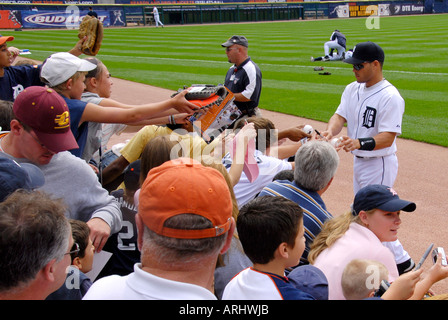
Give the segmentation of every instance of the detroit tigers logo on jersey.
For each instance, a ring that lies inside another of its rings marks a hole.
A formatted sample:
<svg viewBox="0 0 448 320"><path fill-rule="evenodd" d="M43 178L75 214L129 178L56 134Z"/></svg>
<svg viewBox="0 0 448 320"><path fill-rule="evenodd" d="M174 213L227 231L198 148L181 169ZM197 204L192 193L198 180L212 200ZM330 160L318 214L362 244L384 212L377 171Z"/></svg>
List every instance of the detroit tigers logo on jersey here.
<svg viewBox="0 0 448 320"><path fill-rule="evenodd" d="M363 121L362 126L366 127L367 128L371 128L375 126L376 117L377 113L377 110L374 108L367 106L365 111L363 115Z"/></svg>
<svg viewBox="0 0 448 320"><path fill-rule="evenodd" d="M14 100L17 98L18 94L22 92L24 89L23 85L19 84L16 86L12 87L13 91L13 94Z"/></svg>

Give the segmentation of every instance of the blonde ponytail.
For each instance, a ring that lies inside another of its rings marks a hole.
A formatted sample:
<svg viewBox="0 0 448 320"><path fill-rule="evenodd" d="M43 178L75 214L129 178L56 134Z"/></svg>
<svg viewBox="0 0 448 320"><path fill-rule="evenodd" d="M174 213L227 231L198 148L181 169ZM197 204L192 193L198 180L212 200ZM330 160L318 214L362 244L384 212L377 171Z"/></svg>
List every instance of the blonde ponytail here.
<svg viewBox="0 0 448 320"><path fill-rule="evenodd" d="M308 255L308 260L310 264L313 264L319 254L325 249L329 247L339 239L348 230L351 223L359 221L359 216L354 216L350 211L344 214L333 218L326 221L323 226L321 231L314 240L310 247L310 251Z"/></svg>

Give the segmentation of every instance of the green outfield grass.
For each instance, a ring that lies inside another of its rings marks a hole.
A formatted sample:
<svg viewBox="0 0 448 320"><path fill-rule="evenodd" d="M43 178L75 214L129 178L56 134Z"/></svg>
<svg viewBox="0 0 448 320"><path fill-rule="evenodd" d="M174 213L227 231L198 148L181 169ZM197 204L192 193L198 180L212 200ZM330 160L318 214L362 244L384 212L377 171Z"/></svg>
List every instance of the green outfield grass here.
<svg viewBox="0 0 448 320"><path fill-rule="evenodd" d="M260 67L263 74L263 86L260 107L266 109L322 121L327 121L335 111L345 86L354 80L351 66L341 62L310 63L310 56L323 55L323 44L336 27L346 34L349 49L359 42L370 40L379 43L386 52L384 76L398 88L406 102L402 137L444 146L448 146L448 63L447 54L448 32L447 15L428 15L403 17L380 17L380 29L367 29L365 19L342 19L255 23L173 26L162 28L147 27L141 28L106 29L103 45L98 56L107 65L113 76L175 90L183 86L198 83L218 84L224 82L224 76L229 66L222 43L233 34L245 35L249 40L249 54ZM45 30L38 31L8 32L16 37L13 45L22 48L28 48L34 53L30 57L42 60L52 52L69 50L76 41L77 30ZM321 77L312 67L321 65L333 75Z"/></svg>

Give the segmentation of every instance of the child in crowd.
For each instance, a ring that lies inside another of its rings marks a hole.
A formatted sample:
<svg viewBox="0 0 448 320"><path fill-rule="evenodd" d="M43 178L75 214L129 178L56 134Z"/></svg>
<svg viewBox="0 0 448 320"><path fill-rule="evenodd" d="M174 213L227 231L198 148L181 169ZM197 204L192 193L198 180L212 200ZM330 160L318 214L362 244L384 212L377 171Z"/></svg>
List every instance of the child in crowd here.
<svg viewBox="0 0 448 320"><path fill-rule="evenodd" d="M422 277L423 268L410 271L401 275L391 283L387 282L389 276L389 272L385 265L375 260L361 259L354 259L347 264L342 275L341 284L344 296L348 300L374 299L374 298L386 300L420 300L426 297L432 285L437 282L446 278L448 274L448 268L443 266L439 255L437 261ZM383 287L380 286L383 280Z"/></svg>
<svg viewBox="0 0 448 320"><path fill-rule="evenodd" d="M305 243L303 221L303 212L299 205L287 198L266 196L254 199L242 207L237 222L237 229L244 251L253 263L253 266L242 271L228 283L224 290L223 300L314 300L313 296L295 287L285 276L285 269L296 266L305 248Z"/></svg>
<svg viewBox="0 0 448 320"><path fill-rule="evenodd" d="M51 55L42 65L41 77L48 86L60 94L65 100L70 111L70 126L79 146L79 149L69 150L75 155L82 158L87 141L89 122L108 123L136 123L153 117L164 111L173 108L180 112L193 113L193 109L198 109L198 107L185 99L186 89L174 97L161 102L135 106L131 108L119 108L103 107L94 103L86 102L80 100L85 88L85 77L88 72L94 70L97 66L89 61L79 58L69 53L64 52L60 52Z"/></svg>
<svg viewBox="0 0 448 320"><path fill-rule="evenodd" d="M383 281L388 281L389 272L384 264L378 261L365 259L355 259L348 263L343 272L341 282L343 294L347 300L359 300L374 297L382 282Z"/></svg>
<svg viewBox="0 0 448 320"><path fill-rule="evenodd" d="M88 226L85 222L78 220L70 219L70 224L72 229L72 233L74 244L70 252L71 260L72 261L68 271L65 283L56 291L48 296L46 300L81 300L92 284L91 279L86 276L86 273L92 270L93 261L95 249L90 238L90 230Z"/></svg>
<svg viewBox="0 0 448 320"><path fill-rule="evenodd" d="M20 52L18 48L8 46L8 42L13 41L15 37L11 36L4 36L0 35L0 100L14 101L19 93L29 86L44 86L44 84L40 78L41 66L31 61L31 64L14 63ZM82 54L81 50L79 49L86 39L86 37L82 39L77 39L77 42L73 48L68 52L74 56L78 56Z"/></svg>
<svg viewBox="0 0 448 320"><path fill-rule="evenodd" d="M184 113L179 113L173 108L158 114L154 117L145 121L128 125L120 123L107 123L89 122L87 144L83 154L82 158L89 162L93 154L93 159L99 167L100 163L103 169L120 155L111 150L107 150L107 144L109 140L114 134L119 135L122 131L131 132L136 132L141 129L143 125L147 125L151 124L158 125L162 125L170 123L171 119L177 124L186 123L188 114ZM105 107L124 108L132 108L136 106L127 104L115 100L111 98L112 90L112 77L107 67L100 60L95 57L88 57L84 59L96 65L96 68L87 73L85 81L86 88L82 94L81 100ZM101 152L97 151L101 148Z"/></svg>
<svg viewBox="0 0 448 320"><path fill-rule="evenodd" d="M103 249L113 254L98 276L97 279L110 275L126 275L134 271L134 264L140 262L140 252L137 245L137 232L135 220L135 216L137 212L137 206L134 202L134 194L140 187L139 179L140 179L141 160L137 160L128 166L124 173L124 189L118 189L110 193L115 197L120 204L123 219L122 222L123 227L119 232L110 236Z"/></svg>

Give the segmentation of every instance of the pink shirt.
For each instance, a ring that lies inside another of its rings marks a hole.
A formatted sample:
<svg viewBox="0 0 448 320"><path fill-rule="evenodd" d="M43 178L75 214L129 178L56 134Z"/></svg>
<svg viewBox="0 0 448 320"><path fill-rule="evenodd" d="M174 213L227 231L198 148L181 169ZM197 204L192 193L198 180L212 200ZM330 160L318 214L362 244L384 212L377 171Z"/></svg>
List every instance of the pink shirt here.
<svg viewBox="0 0 448 320"><path fill-rule="evenodd" d="M389 272L389 282L391 282L399 276L393 253L388 248L384 246L373 232L357 223L351 223L350 227L344 235L340 238L330 247L322 251L316 259L314 265L323 271L327 278L329 286L329 300L345 300L342 290L341 281L343 271L346 265L354 259L366 259L378 261L385 265Z"/></svg>

